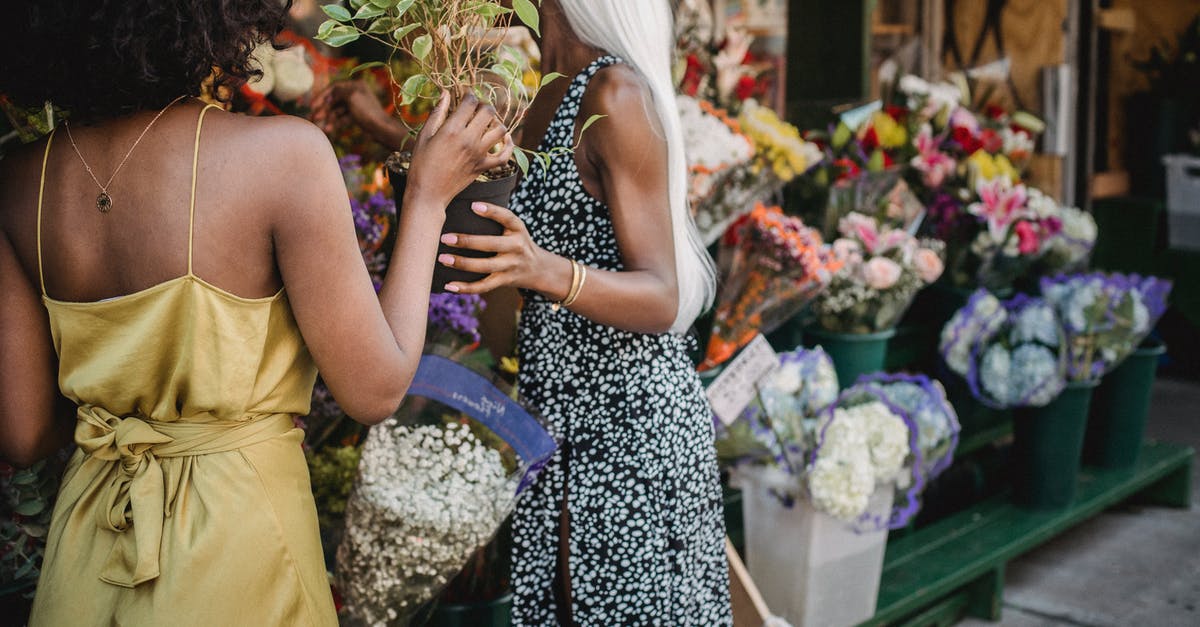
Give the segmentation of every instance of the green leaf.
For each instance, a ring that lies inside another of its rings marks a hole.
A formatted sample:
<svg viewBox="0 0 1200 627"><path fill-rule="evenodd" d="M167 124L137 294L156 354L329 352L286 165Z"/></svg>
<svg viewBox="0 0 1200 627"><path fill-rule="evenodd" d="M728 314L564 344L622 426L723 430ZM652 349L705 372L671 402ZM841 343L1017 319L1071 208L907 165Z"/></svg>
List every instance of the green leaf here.
<svg viewBox="0 0 1200 627"><path fill-rule="evenodd" d="M340 22L349 22L352 18L350 12L344 7L339 4L326 4L322 6L322 10L330 17Z"/></svg>
<svg viewBox="0 0 1200 627"><path fill-rule="evenodd" d="M367 0L350 0L350 5L352 9L357 9L367 3ZM387 1L385 0L375 0L378 1Z"/></svg>
<svg viewBox="0 0 1200 627"><path fill-rule="evenodd" d="M39 498L19 503L14 508L15 512L23 516L33 516L42 512L46 508L46 503Z"/></svg>
<svg viewBox="0 0 1200 627"><path fill-rule="evenodd" d="M385 9L389 8L395 4L395 0L370 0L370 4L372 4L378 7ZM365 4L365 0L356 0L361 4Z"/></svg>
<svg viewBox="0 0 1200 627"><path fill-rule="evenodd" d="M371 4L367 4L360 8L354 15L354 20L364 20L379 17L385 13L385 9Z"/></svg>
<svg viewBox="0 0 1200 627"><path fill-rule="evenodd" d="M385 63L377 61L372 62L368 62L357 65L349 71L349 75L352 76L362 71L377 67L386 67Z"/></svg>
<svg viewBox="0 0 1200 627"><path fill-rule="evenodd" d="M565 78L565 75L557 72L550 72L542 76L540 80L539 89L543 88L547 85L556 80L560 78Z"/></svg>
<svg viewBox="0 0 1200 627"><path fill-rule="evenodd" d="M421 35L414 40L412 47L412 53L417 60L424 60L429 54L432 49L432 37L427 33L422 35Z"/></svg>
<svg viewBox="0 0 1200 627"><path fill-rule="evenodd" d="M354 26L341 25L333 28L325 37L320 39L332 47L341 47L359 39L360 33Z"/></svg>
<svg viewBox="0 0 1200 627"><path fill-rule="evenodd" d="M414 101L417 97L421 95L422 90L426 87L429 81L427 76L423 74L415 74L407 79L401 87L402 103L406 105Z"/></svg>
<svg viewBox="0 0 1200 627"><path fill-rule="evenodd" d="M524 149L518 149L513 151L513 158L523 175L528 175L529 163L528 157L525 153Z"/></svg>
<svg viewBox="0 0 1200 627"><path fill-rule="evenodd" d="M608 117L600 114L594 114L587 119L583 125L580 131L580 136L591 126L596 122L603 118Z"/></svg>
<svg viewBox="0 0 1200 627"><path fill-rule="evenodd" d="M414 4L416 0L400 0L400 2L396 3L395 9L396 11L394 15L397 17L402 17Z"/></svg>
<svg viewBox="0 0 1200 627"><path fill-rule="evenodd" d="M884 152L880 149L876 149L871 155L866 166L867 171L875 173L882 172L886 166L886 161Z"/></svg>
<svg viewBox="0 0 1200 627"><path fill-rule="evenodd" d="M529 0L512 0L513 8L520 20L531 30L536 34L540 36L538 11L534 4Z"/></svg>
<svg viewBox="0 0 1200 627"><path fill-rule="evenodd" d="M837 150L839 150L845 146L850 140L852 136L852 130L843 122L840 121L831 139L831 145Z"/></svg>
<svg viewBox="0 0 1200 627"><path fill-rule="evenodd" d="M398 28L392 34L393 39L399 42L401 41L420 26L417 24L409 24L409 25Z"/></svg>
<svg viewBox="0 0 1200 627"><path fill-rule="evenodd" d="M389 32L397 28L398 22L400 21L394 18L385 16L374 20L368 28L366 32L372 34L381 34Z"/></svg>
<svg viewBox="0 0 1200 627"><path fill-rule="evenodd" d="M335 28L339 23L335 20L330 19L323 22L319 27L315 38L322 40L328 36L333 28Z"/></svg>

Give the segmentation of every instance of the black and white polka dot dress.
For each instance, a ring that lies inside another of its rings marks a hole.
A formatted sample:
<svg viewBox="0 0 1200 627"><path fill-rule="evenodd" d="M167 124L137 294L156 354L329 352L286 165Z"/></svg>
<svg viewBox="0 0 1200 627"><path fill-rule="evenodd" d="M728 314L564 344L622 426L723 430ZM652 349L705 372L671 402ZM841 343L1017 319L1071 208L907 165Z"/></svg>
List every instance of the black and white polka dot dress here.
<svg viewBox="0 0 1200 627"><path fill-rule="evenodd" d="M720 626L732 624L721 498L710 409L688 354L688 338L674 334L652 335L632 333L597 324L564 309L554 312L544 298L528 292L519 330L520 391L547 420L565 444L518 505L514 523L514 623L521 626L557 625L555 582L561 496L568 488L570 521L569 559L574 621L583 626L668 625ZM573 157L559 155L545 175L536 164L514 194L511 205L541 247L595 268L618 271L623 268L608 207L584 191ZM541 150L572 145L581 102L589 80L602 68L620 61L603 56L574 79L542 142Z"/></svg>

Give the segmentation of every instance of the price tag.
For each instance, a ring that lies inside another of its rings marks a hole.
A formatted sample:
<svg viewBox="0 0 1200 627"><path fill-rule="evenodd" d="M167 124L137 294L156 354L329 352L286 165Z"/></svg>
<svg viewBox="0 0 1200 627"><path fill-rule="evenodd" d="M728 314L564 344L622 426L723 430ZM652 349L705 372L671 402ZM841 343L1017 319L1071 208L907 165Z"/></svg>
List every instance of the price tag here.
<svg viewBox="0 0 1200 627"><path fill-rule="evenodd" d="M778 357L763 335L759 334L731 361L713 383L707 388L707 395L714 412L721 421L727 426L733 423L753 399L757 392L757 382L778 367Z"/></svg>

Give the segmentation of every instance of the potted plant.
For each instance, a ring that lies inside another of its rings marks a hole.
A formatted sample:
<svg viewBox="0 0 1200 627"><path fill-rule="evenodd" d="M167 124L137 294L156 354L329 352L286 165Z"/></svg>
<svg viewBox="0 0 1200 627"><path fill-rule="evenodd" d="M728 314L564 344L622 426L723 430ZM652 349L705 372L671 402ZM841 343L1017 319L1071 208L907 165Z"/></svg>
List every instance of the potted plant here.
<svg viewBox="0 0 1200 627"><path fill-rule="evenodd" d="M420 100L436 101L443 92L450 94L452 110L470 95L495 107L498 119L510 129L518 128L539 88L562 76L551 73L530 82L528 77L535 75L521 53L501 43L501 34L518 22L537 32L540 23L534 0L513 0L509 9L499 0L349 0L348 5L328 4L321 7L329 17L318 29L317 39L337 48L366 37L382 44L390 51L391 59L401 55L415 63L416 71L402 80L391 72L400 110ZM532 159L546 164L553 155L517 149L510 163L486 173L450 202L443 232L500 235L502 226L475 214L470 208L472 203L481 201L506 206L520 173L528 170ZM402 202L408 164L406 153L394 153L387 164L397 206ZM432 289L440 293L448 281L473 282L482 276L437 264ZM488 254L440 245L439 253L478 257ZM354 71L377 67L391 68L387 63L375 61L357 66ZM420 127L400 118L414 135ZM595 121L594 117L583 124L584 130Z"/></svg>

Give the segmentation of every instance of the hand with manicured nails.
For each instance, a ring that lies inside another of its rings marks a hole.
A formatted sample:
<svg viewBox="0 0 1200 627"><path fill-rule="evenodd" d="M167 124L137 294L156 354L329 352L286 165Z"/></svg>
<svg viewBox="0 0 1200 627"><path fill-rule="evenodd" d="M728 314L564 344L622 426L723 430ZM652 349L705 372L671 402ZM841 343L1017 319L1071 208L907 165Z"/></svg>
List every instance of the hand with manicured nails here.
<svg viewBox="0 0 1200 627"><path fill-rule="evenodd" d="M485 172L504 165L510 160L514 146L511 136L504 124L500 122L493 107L482 103L473 95L465 96L453 113L448 113L451 98L444 92L415 141L412 161L409 169L406 195L415 194L425 195L444 208L455 196Z"/></svg>
<svg viewBox="0 0 1200 627"><path fill-rule="evenodd" d="M443 234L441 241L448 246L496 254L492 257L479 259L446 254L438 256L439 263L462 270L487 275L484 279L471 283L454 282L447 284L446 291L465 294L481 294L506 286L534 290L558 301L565 295L561 280L562 271L570 272L570 262L543 249L533 242L523 222L509 209L486 203L476 203L471 207L476 213L499 223L505 230L500 236L453 234Z"/></svg>

